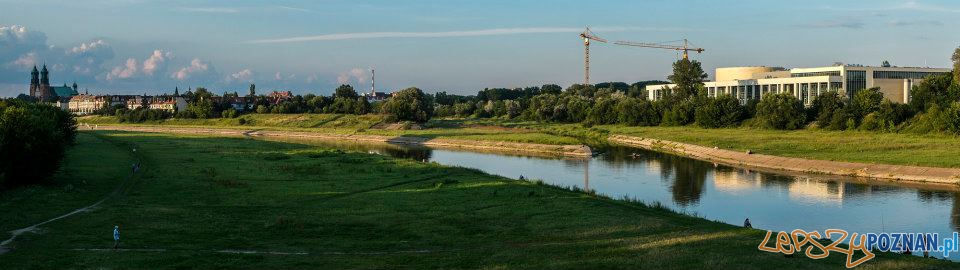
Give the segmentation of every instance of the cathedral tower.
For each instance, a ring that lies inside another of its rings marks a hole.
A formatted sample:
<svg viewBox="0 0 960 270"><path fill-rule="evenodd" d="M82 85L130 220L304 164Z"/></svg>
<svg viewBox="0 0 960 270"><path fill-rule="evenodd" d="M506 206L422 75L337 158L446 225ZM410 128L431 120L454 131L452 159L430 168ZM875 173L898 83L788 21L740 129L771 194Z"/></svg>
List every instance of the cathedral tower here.
<svg viewBox="0 0 960 270"><path fill-rule="evenodd" d="M36 66L34 66L32 71L31 72L31 79L30 84L29 95L32 97L39 97L39 77L39 72Z"/></svg>

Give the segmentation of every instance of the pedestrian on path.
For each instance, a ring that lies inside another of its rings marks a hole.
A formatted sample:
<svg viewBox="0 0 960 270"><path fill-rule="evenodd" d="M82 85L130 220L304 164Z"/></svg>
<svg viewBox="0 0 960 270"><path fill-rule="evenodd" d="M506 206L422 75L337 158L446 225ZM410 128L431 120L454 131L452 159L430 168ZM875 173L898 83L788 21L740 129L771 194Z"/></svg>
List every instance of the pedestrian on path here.
<svg viewBox="0 0 960 270"><path fill-rule="evenodd" d="M119 226L115 226L114 230L113 231L113 237L115 242L114 244L114 248L115 250L118 249L119 245L120 237L119 230Z"/></svg>

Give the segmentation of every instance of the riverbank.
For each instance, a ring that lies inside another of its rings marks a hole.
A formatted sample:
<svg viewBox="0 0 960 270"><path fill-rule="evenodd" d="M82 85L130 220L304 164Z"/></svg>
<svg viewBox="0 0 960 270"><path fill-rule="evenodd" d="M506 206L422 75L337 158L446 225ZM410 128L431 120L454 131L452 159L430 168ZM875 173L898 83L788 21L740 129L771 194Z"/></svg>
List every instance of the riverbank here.
<svg viewBox="0 0 960 270"><path fill-rule="evenodd" d="M657 139L620 135L613 135L608 139L614 143L650 150L671 153L707 161L716 162L735 166L805 173L842 175L846 176L874 178L923 183L932 183L954 185L960 184L960 169L896 165L874 164L817 160L784 157L729 150Z"/></svg>
<svg viewBox="0 0 960 270"><path fill-rule="evenodd" d="M824 260L807 259L801 252L793 258L756 249L766 233L679 214L633 202L619 201L532 182L507 179L475 170L298 144L205 135L100 131L83 131L81 137L95 136L113 145L136 147L144 162L139 181L130 191L106 202L97 209L43 226L40 234L29 233L16 240L12 252L0 256L0 269L40 268L261 268L379 268L588 269L593 268L844 269L845 255L835 253ZM861 266L873 269L955 269L955 262L883 253ZM129 154L126 148L89 144L84 140L72 150L119 156ZM0 212L5 217L50 206L22 201L5 202L11 211ZM97 177L119 176L96 171L74 171L70 161L63 171L72 171L68 178L80 182ZM121 251L111 251L110 231L115 224L121 226ZM64 198L57 205L88 204ZM114 168L109 164L101 164L100 169ZM53 186L47 192L64 190Z"/></svg>
<svg viewBox="0 0 960 270"><path fill-rule="evenodd" d="M589 157L593 154L589 146L583 145L560 145L491 141L419 137L411 136L392 136L357 134L345 134L314 132L269 130L247 130L223 128L212 129L208 128L144 126L108 125L97 125L96 130L107 130L196 134L206 134L226 136L257 136L279 138L312 139L339 141L382 143L424 146L442 148L464 149L514 153L525 153L537 155L557 156L581 158Z"/></svg>
<svg viewBox="0 0 960 270"><path fill-rule="evenodd" d="M269 127L230 125L231 119L207 120L185 119L153 123L165 127L195 127L209 121L217 122L212 128L223 129L249 128L254 129L351 135L396 138L429 138L425 141L436 141L440 147L450 147L441 143L443 139L478 141L488 144L496 142L525 143L548 145L566 145L579 144L600 145L608 143L611 135L619 135L660 140L731 151L735 154L750 151L763 157L782 157L802 165L793 164L788 168L774 164L767 164L754 160L737 160L735 156L703 159L733 165L772 169L780 171L866 177L896 181L911 181L922 184L956 184L959 180L954 177L960 164L960 137L931 134L926 135L846 131L797 130L791 131L744 129L704 129L693 127L646 127L604 126L584 127L578 124L561 124L484 119L450 119L432 120L424 130L387 130L374 128L373 119L359 120L358 116L316 115L253 115L244 116ZM109 117L83 117L80 122L105 123L110 121ZM150 127L154 124L124 124L123 127L135 126ZM483 145L479 143L455 142L451 145ZM343 129L344 126L351 126L355 130ZM315 128L289 127L298 125ZM352 126L345 123L365 123ZM695 158L706 155L687 155ZM586 156L581 153L573 156Z"/></svg>

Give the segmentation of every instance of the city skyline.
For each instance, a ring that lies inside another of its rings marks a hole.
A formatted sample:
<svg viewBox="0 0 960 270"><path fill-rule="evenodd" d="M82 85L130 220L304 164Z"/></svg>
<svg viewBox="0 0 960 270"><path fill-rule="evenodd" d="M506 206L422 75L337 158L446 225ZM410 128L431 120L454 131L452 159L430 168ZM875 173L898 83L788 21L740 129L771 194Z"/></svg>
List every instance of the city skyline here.
<svg viewBox="0 0 960 270"><path fill-rule="evenodd" d="M960 13L960 5L946 1L810 2L799 8L791 4L754 1L609 2L602 5L576 1L559 1L549 5L530 1L475 4L467 1L352 2L344 1L305 2L219 1L119 1L107 0L78 3L51 1L0 1L6 8L0 14L0 96L12 96L27 92L32 65L51 65L51 85L76 82L93 93L107 91L115 94L172 92L173 88L207 87L215 91L246 91L248 83L256 83L259 89L286 89L304 93L329 94L336 85L348 82L360 91L370 89L369 68L377 68L377 89L392 90L416 85L428 92L444 91L468 95L486 87L518 87L555 83L564 86L582 81L583 44L576 36L586 26L608 39L656 42L686 38L707 51L691 57L702 62L708 73L723 66L776 66L795 67L822 66L837 62L875 66L885 59L898 66L949 67L949 55L960 42L960 37L944 34L960 25L951 18ZM591 82L665 79L677 54L671 51L595 44L591 51ZM42 9L44 17L34 16Z"/></svg>

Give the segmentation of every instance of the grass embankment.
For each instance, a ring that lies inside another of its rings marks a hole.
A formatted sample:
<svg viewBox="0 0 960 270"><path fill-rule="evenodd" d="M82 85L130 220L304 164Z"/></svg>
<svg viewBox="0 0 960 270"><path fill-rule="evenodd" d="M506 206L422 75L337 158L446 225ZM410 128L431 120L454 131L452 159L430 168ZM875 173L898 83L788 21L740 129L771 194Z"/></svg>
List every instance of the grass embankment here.
<svg viewBox="0 0 960 270"><path fill-rule="evenodd" d="M960 138L950 135L941 135L937 134L923 135L904 133L885 133L854 131L837 131L803 130L789 131L746 129L704 129L693 127L641 127L601 126L611 133L667 140L744 151L749 150L756 153L790 157L825 160L870 163L959 168L960 162Z"/></svg>
<svg viewBox="0 0 960 270"><path fill-rule="evenodd" d="M756 250L765 233L678 214L633 203L610 200L530 182L511 180L471 170L360 153L343 152L306 145L246 139L100 131L99 135L120 148L81 134L81 143L73 149L60 180L31 196L58 196L63 191L55 186L85 181L106 191L125 175L130 147L136 147L144 165L130 190L112 198L95 210L45 225L41 234L25 234L14 243L12 251L0 256L0 269L31 268L331 268L520 268L609 268L804 269L843 268L845 256L837 254L823 260L789 258ZM8 204L0 214L7 221L15 214L20 223L36 223L67 209L89 204L89 198L65 196L52 206L36 202ZM956 265L945 261L882 253L878 258L864 265L870 268L950 268ZM124 251L98 250L112 247L111 229L120 224ZM100 165L93 169L80 162L85 158ZM84 153L113 158L94 159ZM16 212L45 213L24 216Z"/></svg>
<svg viewBox="0 0 960 270"><path fill-rule="evenodd" d="M514 129L500 128L492 126L474 127L462 125L462 121L454 121L436 120L426 124L427 128L420 130L400 130L384 129L382 123L383 117L379 115L364 115L314 114L249 114L233 119L169 119L161 121L151 121L133 124L117 122L116 117L90 116L80 117L78 121L85 124L115 125L120 124L146 126L166 126L249 129L301 131L308 131L325 133L392 136L411 136L429 138L437 138L528 143L559 145L582 144L580 140L571 137L546 133L532 129ZM244 124L240 125L240 119L244 119Z"/></svg>

